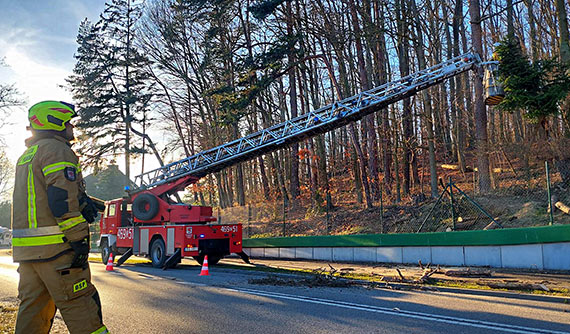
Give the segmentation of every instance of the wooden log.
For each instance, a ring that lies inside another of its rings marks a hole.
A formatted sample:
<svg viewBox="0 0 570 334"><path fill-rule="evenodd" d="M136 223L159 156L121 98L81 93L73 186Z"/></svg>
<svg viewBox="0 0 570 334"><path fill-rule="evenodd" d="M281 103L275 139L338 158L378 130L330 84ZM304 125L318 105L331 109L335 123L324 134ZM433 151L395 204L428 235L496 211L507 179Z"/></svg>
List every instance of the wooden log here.
<svg viewBox="0 0 570 334"><path fill-rule="evenodd" d="M440 167L444 169L453 170L460 170L460 169L459 165L449 164L441 164ZM466 172L473 172L473 168L466 166L465 171Z"/></svg>
<svg viewBox="0 0 570 334"><path fill-rule="evenodd" d="M441 168L445 169L454 170L459 170L459 166L457 165L447 164L443 164L442 163Z"/></svg>
<svg viewBox="0 0 570 334"><path fill-rule="evenodd" d="M419 283L425 283L429 278L431 276L437 272L438 272L438 270L429 268L425 268L421 277L414 282Z"/></svg>
<svg viewBox="0 0 570 334"><path fill-rule="evenodd" d="M492 222L488 224L484 229L485 230L491 230L499 228L499 224L498 226L495 222Z"/></svg>
<svg viewBox="0 0 570 334"><path fill-rule="evenodd" d="M474 269L468 268L465 270L448 270L443 273L447 276L460 277L490 277L492 276L492 272L488 269Z"/></svg>
<svg viewBox="0 0 570 334"><path fill-rule="evenodd" d="M502 289L519 290L530 290L551 291L546 285L542 284L538 284L519 282L486 282L483 284L492 288Z"/></svg>
<svg viewBox="0 0 570 334"><path fill-rule="evenodd" d="M500 173L507 172L501 168L493 168L492 171L494 173ZM473 170L477 172L478 170L477 168L473 168L475 169Z"/></svg>
<svg viewBox="0 0 570 334"><path fill-rule="evenodd" d="M477 223L477 218L479 217L465 217L467 218L462 217L458 217L457 221L455 225L456 230L466 230L468 229Z"/></svg>
<svg viewBox="0 0 570 334"><path fill-rule="evenodd" d="M396 269L402 281L406 281L406 280L399 269L397 267Z"/></svg>
<svg viewBox="0 0 570 334"><path fill-rule="evenodd" d="M569 207L563 203L559 201L557 201L554 206L566 214L570 214L570 207Z"/></svg>

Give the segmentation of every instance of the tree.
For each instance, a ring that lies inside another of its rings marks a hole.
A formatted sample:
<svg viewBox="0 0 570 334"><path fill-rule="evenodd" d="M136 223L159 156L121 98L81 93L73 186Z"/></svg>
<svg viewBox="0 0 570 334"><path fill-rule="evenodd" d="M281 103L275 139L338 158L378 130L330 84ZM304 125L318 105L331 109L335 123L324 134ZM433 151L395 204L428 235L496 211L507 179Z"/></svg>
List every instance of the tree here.
<svg viewBox="0 0 570 334"><path fill-rule="evenodd" d="M11 201L1 201L0 204L0 226L8 228L11 228Z"/></svg>
<svg viewBox="0 0 570 334"><path fill-rule="evenodd" d="M299 186L299 147L298 143L294 143L291 148L290 191L293 206L296 207L300 193ZM288 72L290 108L291 118L294 118L298 116L297 100L296 74L297 68L292 66L291 67ZM295 14L292 9L291 1L286 1L286 18L287 34L289 38L293 37L294 31L294 26ZM287 58L290 65L297 61L294 48L288 51Z"/></svg>
<svg viewBox="0 0 570 334"><path fill-rule="evenodd" d="M539 124L544 136L547 136L548 131L547 118L559 113L559 103L570 93L570 77L566 74L567 66L556 60L539 60L531 63L527 56L523 54L520 44L516 38L505 38L497 48L497 53L500 60L499 77L504 86L506 96L498 106L501 110L510 112L523 109L525 113L525 117L534 123Z"/></svg>
<svg viewBox="0 0 570 334"><path fill-rule="evenodd" d="M13 180L14 170L12 165L4 150L5 149L0 149L0 200L8 198L11 194Z"/></svg>
<svg viewBox="0 0 570 334"><path fill-rule="evenodd" d="M125 174L121 172L116 164L111 163L108 167L99 171L95 174L87 175L85 178L86 186L86 190L88 194L103 200L110 200L122 197L126 194L123 186L122 186ZM133 182L129 185L133 186Z"/></svg>
<svg viewBox="0 0 570 334"><path fill-rule="evenodd" d="M373 198L375 200L379 199L380 195L379 194L380 189L379 184L377 143L374 120L374 115L366 115L362 122L363 129L362 133L364 138L366 141L365 147L368 154L368 170L370 181L370 187ZM359 18L357 14L357 5L354 1L350 1L349 7L352 21L357 58L358 75L360 82L360 88L362 91L366 91L372 88L369 83L369 76L365 59L365 52L362 37Z"/></svg>
<svg viewBox="0 0 570 334"><path fill-rule="evenodd" d="M479 191L483 193L489 192L491 184L490 178L488 146L487 129L487 116L486 107L484 103L483 96L482 68L478 67L475 71L476 73L474 81L475 91L475 126L477 157L477 163L479 174ZM469 0L469 11L471 18L471 25L473 45L475 53L483 56L482 35L480 9L480 0Z"/></svg>
<svg viewBox="0 0 570 334"><path fill-rule="evenodd" d="M436 161L435 142L433 124L433 113L431 100L429 94L429 90L422 90L422 99L425 116L424 116L427 135L429 158L431 195L434 199L438 197L438 189L437 176ZM423 70L427 68L426 61L426 53L423 42L424 41L423 32L421 26L421 21L420 14L417 8L416 0L410 0L411 7L414 18L414 26L415 30L411 29L414 45L418 59L419 70Z"/></svg>
<svg viewBox="0 0 570 334"><path fill-rule="evenodd" d="M560 59L565 65L570 65L570 36L567 19L567 15L566 4L564 0L556 0L556 11L559 22L559 37Z"/></svg>
<svg viewBox="0 0 570 334"><path fill-rule="evenodd" d="M8 108L22 105L24 101L21 99L20 93L17 89L14 84L0 83L0 112L5 112ZM0 67L5 67L7 66L4 59L0 57ZM6 123L3 116L0 121L0 128Z"/></svg>
<svg viewBox="0 0 570 334"><path fill-rule="evenodd" d="M130 173L130 153L141 153L142 149L136 146L131 137L131 132L142 134L135 130L133 125L141 124L151 98L149 91L147 67L148 60L134 45L136 23L141 14L140 4L133 0L112 0L106 7L99 21L94 26L86 19L80 25L77 41L79 45L76 56L77 62L72 75L67 80L75 100L80 107L80 120L77 125L81 132L79 152L85 157L88 164L101 165L122 152L125 156L125 185L129 185Z"/></svg>
<svg viewBox="0 0 570 334"><path fill-rule="evenodd" d="M4 148L0 148L0 201L7 199L11 192L14 172L13 167L5 152ZM6 84L0 83L0 113L7 112L9 108L22 105L24 101L22 100L19 92L13 84ZM0 116L0 128L5 125L5 118ZM7 203L9 209L10 205L10 202L2 202L2 210L4 210ZM0 66L6 66L4 59L0 58ZM8 223L7 228L10 224L10 217L8 216ZM3 138L0 136L0 143L3 143Z"/></svg>
<svg viewBox="0 0 570 334"><path fill-rule="evenodd" d="M145 113L131 112L134 127L138 128L142 119L166 132L168 151L188 156L311 111L414 72L443 62L462 53L476 51L485 62L493 43L508 35L519 39L520 48L510 50L532 55L523 70L537 87L527 90L533 105L517 105L512 112L498 112L497 108L487 110L483 103L482 72L467 72L385 108L372 116L299 143L297 148L275 151L212 175L196 190L194 202L200 202L198 189L205 189L210 201L223 207L250 201L280 198L288 202L291 194L302 205L319 205L319 192L330 184L330 194L340 202L374 204L377 182L383 179L386 193L385 203L399 199L397 187L404 189L407 197L426 191L425 181L430 173L431 195L437 196L438 163L456 162L464 172L457 175L457 179L470 176L468 167L478 167L481 192L490 191L490 161L502 165L502 150L517 169L519 162L525 168L540 158L531 151L519 152L538 143L531 130L540 128L537 115L542 115L550 139L559 139L569 134L570 114L563 103L560 114L556 109L557 97L547 90L558 83L555 73L559 68L548 60L563 54L566 36L564 1L534 0L518 0L470 1L468 16L465 1L379 0L167 0L146 2L139 24L133 26L133 50L148 56L150 62L142 66L149 78L137 91L153 94ZM77 92L88 97L115 93L105 80L109 73L96 68L109 69L118 54L107 51L116 45L99 23L90 37L86 29L84 44L88 49L77 51L84 57L85 82L94 83ZM114 144L118 154L125 149L125 121L119 116L117 135L92 132L102 145L111 145L104 158L112 159ZM125 68L113 75L120 84L119 92L125 92ZM131 135L129 153L135 151L133 140ZM510 90L505 106L515 97ZM540 63L543 75L534 73Z"/></svg>
<svg viewBox="0 0 570 334"><path fill-rule="evenodd" d="M403 102L402 122L403 146L404 153L402 159L403 185L403 191L406 196L410 194L411 181L410 166L412 159L414 142L412 124L412 107L410 98L405 98ZM406 33L409 28L408 19L406 2L402 0L396 0L395 3L397 29L398 35L398 56L401 78L410 74L409 40Z"/></svg>
<svg viewBox="0 0 570 334"><path fill-rule="evenodd" d="M0 110L3 111L7 108L20 105L24 102L18 97L19 93L14 84L0 84Z"/></svg>

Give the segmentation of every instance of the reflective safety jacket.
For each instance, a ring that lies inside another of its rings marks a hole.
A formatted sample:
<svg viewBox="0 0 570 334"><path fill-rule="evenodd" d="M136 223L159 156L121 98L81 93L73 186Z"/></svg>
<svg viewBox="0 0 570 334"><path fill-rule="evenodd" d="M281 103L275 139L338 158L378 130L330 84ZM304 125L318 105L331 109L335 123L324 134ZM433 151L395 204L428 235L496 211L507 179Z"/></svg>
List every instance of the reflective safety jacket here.
<svg viewBox="0 0 570 334"><path fill-rule="evenodd" d="M28 148L18 160L16 170L12 209L12 233L13 257L15 262L49 260L71 249L69 242L81 240L89 235L88 224L81 214L79 204L79 196L83 194L85 190L78 159L67 140L58 136L49 136L40 134L25 141Z"/></svg>

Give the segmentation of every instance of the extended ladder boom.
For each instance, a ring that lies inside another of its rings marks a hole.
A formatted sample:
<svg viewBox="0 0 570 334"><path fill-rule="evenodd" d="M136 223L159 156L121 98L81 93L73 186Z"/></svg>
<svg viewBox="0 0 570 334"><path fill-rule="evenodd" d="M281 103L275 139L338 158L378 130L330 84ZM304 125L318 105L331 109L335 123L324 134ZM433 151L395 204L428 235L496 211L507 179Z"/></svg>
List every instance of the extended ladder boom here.
<svg viewBox="0 0 570 334"><path fill-rule="evenodd" d="M146 189L177 180L182 177L189 176L201 177L214 172L261 155L290 145L310 137L324 133L347 124L386 107L431 86L438 84L444 80L469 70L480 64L480 59L478 55L468 53L415 73L329 105L303 115L233 141L201 152L194 155L142 174L135 177L135 183L142 189Z"/></svg>

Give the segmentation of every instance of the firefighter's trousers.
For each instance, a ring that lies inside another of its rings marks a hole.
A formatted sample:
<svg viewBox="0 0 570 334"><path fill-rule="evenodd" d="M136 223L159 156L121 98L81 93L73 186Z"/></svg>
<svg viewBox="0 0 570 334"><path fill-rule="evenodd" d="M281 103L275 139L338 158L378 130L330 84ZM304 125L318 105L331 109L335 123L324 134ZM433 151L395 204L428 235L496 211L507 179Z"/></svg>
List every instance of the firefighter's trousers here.
<svg viewBox="0 0 570 334"><path fill-rule="evenodd" d="M53 260L45 262L21 262L18 271L20 275L19 290L20 307L17 318L15 334L49 334L57 308L60 312L71 334L104 334L108 332L102 321L101 305L98 293L91 283L90 270L87 264L85 268L69 268L73 258L73 252L69 252Z"/></svg>

